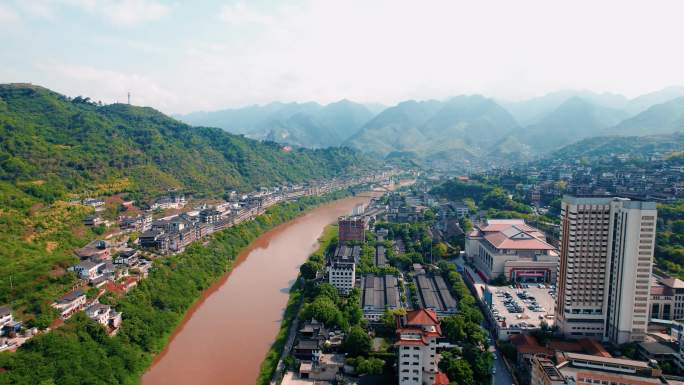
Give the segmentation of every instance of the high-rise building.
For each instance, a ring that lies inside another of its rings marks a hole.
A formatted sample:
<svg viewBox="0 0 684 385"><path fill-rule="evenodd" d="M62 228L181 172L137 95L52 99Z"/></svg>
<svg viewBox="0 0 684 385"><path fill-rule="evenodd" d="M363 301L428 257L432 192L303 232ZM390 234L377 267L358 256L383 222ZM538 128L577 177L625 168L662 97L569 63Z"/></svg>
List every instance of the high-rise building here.
<svg viewBox="0 0 684 385"><path fill-rule="evenodd" d="M556 315L560 329L568 337L591 337L610 341L617 344L644 340L648 320L649 298L657 212L655 203L608 197L585 197L565 196L562 201L561 213L560 261L558 279L558 291Z"/></svg>

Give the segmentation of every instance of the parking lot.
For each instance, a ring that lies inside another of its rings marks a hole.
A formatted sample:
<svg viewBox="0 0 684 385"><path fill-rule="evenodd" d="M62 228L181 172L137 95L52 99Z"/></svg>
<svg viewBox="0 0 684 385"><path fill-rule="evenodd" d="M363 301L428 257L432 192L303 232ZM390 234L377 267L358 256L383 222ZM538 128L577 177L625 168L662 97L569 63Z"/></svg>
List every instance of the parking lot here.
<svg viewBox="0 0 684 385"><path fill-rule="evenodd" d="M492 293L492 304L491 308L492 314L501 326L505 325L506 328L521 329L532 329L540 327L541 322L544 321L550 326L554 324L555 304L555 288L544 285L531 284L520 287L502 287L488 286Z"/></svg>

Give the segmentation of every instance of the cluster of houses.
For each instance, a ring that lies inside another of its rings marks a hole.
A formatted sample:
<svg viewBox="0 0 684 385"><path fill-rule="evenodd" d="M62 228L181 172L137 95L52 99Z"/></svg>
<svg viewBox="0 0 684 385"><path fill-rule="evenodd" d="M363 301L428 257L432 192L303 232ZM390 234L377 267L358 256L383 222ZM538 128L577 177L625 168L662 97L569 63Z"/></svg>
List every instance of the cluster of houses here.
<svg viewBox="0 0 684 385"><path fill-rule="evenodd" d="M395 173L390 171L375 175L338 179L302 185L291 185L267 189L241 195L234 191L230 193L229 200L211 206L203 205L181 213L153 220L153 211L184 208L187 203L185 195L173 192L157 200L144 211L133 210L133 201L123 202L124 214L117 219L121 234L138 232L137 248L131 248L127 243L104 240L95 240L74 251L80 261L68 269L76 274L81 281L78 287L52 303L52 307L58 311L61 319L66 320L78 311L85 311L87 316L106 327L111 334L117 333L122 321L122 314L110 306L99 302L98 298L106 292L123 295L136 286L139 280L146 278L153 265L152 258L161 255L182 252L189 244L214 232L254 218L276 203L306 196L319 195L364 183L384 183ZM102 218L100 213L105 210L105 203L102 199L88 198L74 203L93 207L95 214L86 218L85 225L96 226L109 223ZM20 324L12 320L11 311L2 311L2 333L20 329ZM97 294L92 296L86 294L96 288Z"/></svg>
<svg viewBox="0 0 684 385"><path fill-rule="evenodd" d="M578 159L550 159L534 163L517 165L511 168L494 168L483 173L488 177L499 178L501 186L510 191L519 191L525 195L527 200L539 206L547 205L565 193L576 195L614 195L651 200L659 202L668 202L684 198L684 163L681 158L668 158L666 154L654 153L634 158L634 154L624 153L613 153L585 161Z"/></svg>

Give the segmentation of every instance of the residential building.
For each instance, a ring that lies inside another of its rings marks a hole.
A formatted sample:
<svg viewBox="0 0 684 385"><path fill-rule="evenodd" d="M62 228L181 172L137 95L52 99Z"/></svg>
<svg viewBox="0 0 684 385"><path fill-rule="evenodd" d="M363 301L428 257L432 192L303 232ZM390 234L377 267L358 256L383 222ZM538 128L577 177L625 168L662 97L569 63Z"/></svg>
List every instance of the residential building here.
<svg viewBox="0 0 684 385"><path fill-rule="evenodd" d="M72 267L73 271L77 273L81 279L92 280L102 275L101 269L106 264L102 261L84 260Z"/></svg>
<svg viewBox="0 0 684 385"><path fill-rule="evenodd" d="M219 221L222 217L222 213L219 211L213 208L208 208L201 211L200 210L199 217L201 222L203 223L207 223L211 224Z"/></svg>
<svg viewBox="0 0 684 385"><path fill-rule="evenodd" d="M652 264L655 236L655 226L657 214L656 203L609 197L587 197L565 196L561 204L560 259L556 316L561 331L568 337L589 337L608 340L617 344L644 340L648 319Z"/></svg>
<svg viewBox="0 0 684 385"><path fill-rule="evenodd" d="M342 242L347 241L356 241L365 242L365 231L368 227L368 218L364 216L358 215L356 216L347 216L338 218L338 224L339 228L338 233L339 240Z"/></svg>
<svg viewBox="0 0 684 385"><path fill-rule="evenodd" d="M0 330L1 330L7 325L13 322L13 320L12 311L10 307L6 306L2 306L1 308L0 306Z"/></svg>
<svg viewBox="0 0 684 385"><path fill-rule="evenodd" d="M340 245L336 250L334 255L330 260L328 270L329 283L338 289L343 294L348 294L354 287L356 278L355 274L356 270L356 265L360 257L361 246L352 246Z"/></svg>
<svg viewBox="0 0 684 385"><path fill-rule="evenodd" d="M61 318L66 319L70 317L74 313L80 310L85 306L86 302L86 296L84 292L80 290L76 290L67 294L58 300L52 303L52 307L58 310L60 313Z"/></svg>
<svg viewBox="0 0 684 385"><path fill-rule="evenodd" d="M398 341L396 345L398 349L398 373L399 385L431 385L435 383L439 373L438 368L439 356L436 351L437 339L441 337L440 323L435 312L429 309L420 309L407 312L406 316L397 316L397 329Z"/></svg>
<svg viewBox="0 0 684 385"><path fill-rule="evenodd" d="M96 322L108 328L111 333L120 327L122 320L122 314L113 309L111 306L102 304L97 301L86 308L85 311L87 316Z"/></svg>
<svg viewBox="0 0 684 385"><path fill-rule="evenodd" d="M526 224L524 220L518 219L488 219L483 223L478 223L466 237L466 256L471 259L484 279L491 280L503 275L508 280L518 282L555 282L558 265L558 253L555 247L547 242L545 234L541 231Z"/></svg>
<svg viewBox="0 0 684 385"><path fill-rule="evenodd" d="M451 207L454 211L458 219L459 218L463 218L469 216L470 211L468 205L463 202L455 202L450 204Z"/></svg>

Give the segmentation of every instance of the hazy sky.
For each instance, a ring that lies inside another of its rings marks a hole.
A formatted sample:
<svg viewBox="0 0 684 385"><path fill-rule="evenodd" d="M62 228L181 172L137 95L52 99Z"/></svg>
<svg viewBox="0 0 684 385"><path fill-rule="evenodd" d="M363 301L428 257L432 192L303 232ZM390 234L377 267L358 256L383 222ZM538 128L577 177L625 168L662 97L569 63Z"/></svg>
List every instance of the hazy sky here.
<svg viewBox="0 0 684 385"><path fill-rule="evenodd" d="M83 95L105 102L123 101L130 90L134 104L152 106L168 113L218 109L279 100L328 102L346 98L363 102L393 103L405 99L441 98L466 93L479 93L502 98L515 99L536 96L558 89L569 88L622 93L631 97L672 85L684 85L684 21L684 1L574 0L432 1L368 0L312 1L0 0L0 82L32 82L72 96Z"/></svg>

